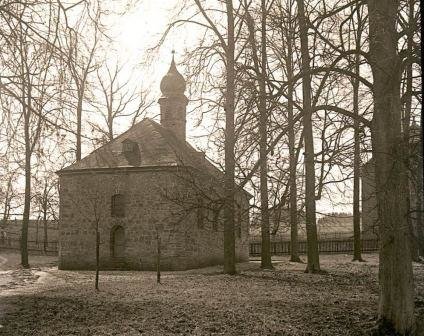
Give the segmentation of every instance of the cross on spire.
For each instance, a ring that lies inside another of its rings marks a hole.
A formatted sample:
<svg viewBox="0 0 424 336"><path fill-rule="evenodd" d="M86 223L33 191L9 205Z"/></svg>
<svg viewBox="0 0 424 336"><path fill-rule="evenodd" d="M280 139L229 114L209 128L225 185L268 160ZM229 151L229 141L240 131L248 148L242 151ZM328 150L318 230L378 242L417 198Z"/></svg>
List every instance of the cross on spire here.
<svg viewBox="0 0 424 336"><path fill-rule="evenodd" d="M172 52L172 59L171 64L175 66L175 49L172 49L171 54Z"/></svg>

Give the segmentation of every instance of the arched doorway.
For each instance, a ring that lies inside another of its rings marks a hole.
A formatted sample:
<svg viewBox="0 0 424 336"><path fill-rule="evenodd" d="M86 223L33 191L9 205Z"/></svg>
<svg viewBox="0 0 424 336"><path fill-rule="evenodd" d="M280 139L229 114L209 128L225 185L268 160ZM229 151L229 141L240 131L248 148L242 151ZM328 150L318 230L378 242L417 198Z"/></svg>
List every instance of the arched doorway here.
<svg viewBox="0 0 424 336"><path fill-rule="evenodd" d="M111 251L112 257L117 258L123 258L125 255L125 234L124 230L122 226L114 226L116 227L112 228L111 235Z"/></svg>

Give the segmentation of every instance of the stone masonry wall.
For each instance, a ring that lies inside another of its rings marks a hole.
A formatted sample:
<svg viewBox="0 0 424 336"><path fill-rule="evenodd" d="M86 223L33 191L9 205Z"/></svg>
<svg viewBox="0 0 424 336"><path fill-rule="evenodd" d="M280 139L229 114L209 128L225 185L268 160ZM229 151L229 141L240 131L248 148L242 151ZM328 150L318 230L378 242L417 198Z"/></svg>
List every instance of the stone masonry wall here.
<svg viewBox="0 0 424 336"><path fill-rule="evenodd" d="M202 229L197 226L197 209L190 206L196 195L187 184L182 183L173 172L165 170L111 170L107 172L75 172L61 174L60 179L59 267L61 269L93 269L95 265L95 239L96 225L98 221L100 237L100 264L102 269L120 268L150 270L156 268L157 246L157 234L161 237L161 268L171 270L185 269L223 263L223 238L222 227L215 232L212 228L212 223L206 223ZM111 233L118 224L125 230L125 258L112 258ZM240 260L248 260L248 216L245 211L241 238L237 238L237 255ZM114 194L123 194L125 201L125 216L121 218L111 216L111 199ZM185 195L182 203L175 202L171 195ZM248 199L244 197L243 205L248 209Z"/></svg>

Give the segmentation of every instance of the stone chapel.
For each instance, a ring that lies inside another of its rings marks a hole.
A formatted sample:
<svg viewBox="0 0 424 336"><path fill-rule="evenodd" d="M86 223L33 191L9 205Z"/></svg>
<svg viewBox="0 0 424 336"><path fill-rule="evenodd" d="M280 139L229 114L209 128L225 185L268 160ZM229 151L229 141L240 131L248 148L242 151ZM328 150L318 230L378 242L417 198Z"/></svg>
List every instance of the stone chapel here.
<svg viewBox="0 0 424 336"><path fill-rule="evenodd" d="M173 59L169 70L160 83L162 95L158 102L160 106L160 124L151 119L146 118L78 162L58 171L60 187L59 234L59 269L94 269L96 260L96 231L100 237L100 269L124 269L147 270L155 269L159 245L160 249L161 268L165 270L181 270L223 263L223 184L224 174L186 141L186 107L189 99L184 95L186 84ZM248 261L249 245L249 193L241 189L236 195L236 223L235 228L237 261Z"/></svg>

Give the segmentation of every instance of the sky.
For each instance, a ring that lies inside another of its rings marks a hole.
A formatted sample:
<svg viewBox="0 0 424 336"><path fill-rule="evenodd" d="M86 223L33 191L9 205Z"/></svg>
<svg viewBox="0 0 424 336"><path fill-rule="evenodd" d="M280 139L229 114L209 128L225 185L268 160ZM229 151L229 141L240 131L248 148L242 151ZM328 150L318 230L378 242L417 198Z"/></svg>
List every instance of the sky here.
<svg viewBox="0 0 424 336"><path fill-rule="evenodd" d="M194 47L200 34L196 26L188 24L182 27L171 30L161 47L152 51L151 49L157 45L176 13L181 2L176 0L162 0L158 1L148 0L137 0L136 5L123 15L111 15L106 18L109 30L108 34L112 37L113 43L107 53L108 62L113 63L117 61L121 64L125 64L123 77L128 76L135 85L141 85L149 91L150 98L156 101L161 95L159 85L162 78L168 70L172 56L172 51L175 50L175 57L179 70L184 74L185 65L178 62L183 59L185 49L190 49ZM324 195L323 199L317 202L317 211L323 213L335 211L342 212L350 212L350 205L346 206L341 203L351 203L350 194L342 195L336 192L331 195L331 200ZM195 120L188 114L187 123L187 135L188 141L199 149L205 151L207 156L216 158L216 153L206 145L206 136L202 139L199 135L205 134L204 128L195 126ZM116 135L126 131L130 125L128 118L119 118L114 126ZM150 109L149 117L159 117L159 104L154 104ZM85 155L92 151L93 147L86 147ZM121 2L116 2L116 9L120 6ZM334 203L340 203L339 205L333 208ZM184 11L183 15L187 17L188 13ZM190 105L187 110L191 110Z"/></svg>
<svg viewBox="0 0 424 336"><path fill-rule="evenodd" d="M113 20L111 30L114 37L116 50L120 60L125 60L131 66L136 66L139 78L134 79L142 81L144 87L149 89L153 98L157 100L160 96L159 82L168 69L172 55L171 50L175 50L176 63L183 56L184 50L195 45L197 37L196 32L196 27L192 25L172 30L168 35L163 45L153 54L148 50L157 44L177 10L178 0L164 0L158 1L144 0L128 13L123 16ZM317 202L317 211L323 213L334 212L350 212L352 200L349 193L342 195L335 190L331 197L323 195L323 199ZM194 122L188 118L187 133L189 141L202 149L206 149L207 155L212 155L197 136L203 131L194 127ZM155 105L151 108L153 116L159 112L159 106ZM127 130L128 125L121 125L121 131ZM179 69L182 73L185 68L181 64Z"/></svg>
<svg viewBox="0 0 424 336"><path fill-rule="evenodd" d="M140 84L150 93L150 98L156 101L161 97L160 82L162 78L168 71L172 57L172 51L175 51L175 58L179 71L184 75L184 65L180 63L184 54L184 50L194 45L198 36L198 32L193 25L189 25L171 30L162 45L153 51L151 49L157 46L172 19L178 11L179 0L162 0L158 1L146 0L139 0L136 7L122 16L116 16L111 19L110 31L114 41L114 49L110 51L112 63L117 54L118 61L126 64L126 71L132 71L129 75L136 84ZM202 128L195 128L195 121L187 119L187 137L193 139L204 133ZM160 106L156 104L151 107L150 117L158 116ZM119 132L125 131L129 126L124 123L115 128ZM190 104L186 110L191 110Z"/></svg>
<svg viewBox="0 0 424 336"><path fill-rule="evenodd" d="M152 47L156 46L165 31L170 20L175 12L175 6L178 1L172 0L148 1L144 0L139 3L138 6L123 16L114 20L112 31L116 39L117 52L120 58L126 60L133 65L138 65L141 69L142 80L146 85L151 86L152 91L158 96L160 95L159 82L162 77L168 70L171 59L171 51L175 50L177 63L178 61L178 56L182 54L184 49L195 41L195 35L192 30L182 29L171 31L164 43L159 49L157 53L148 52ZM152 63L146 68L144 64L149 57L153 57Z"/></svg>

